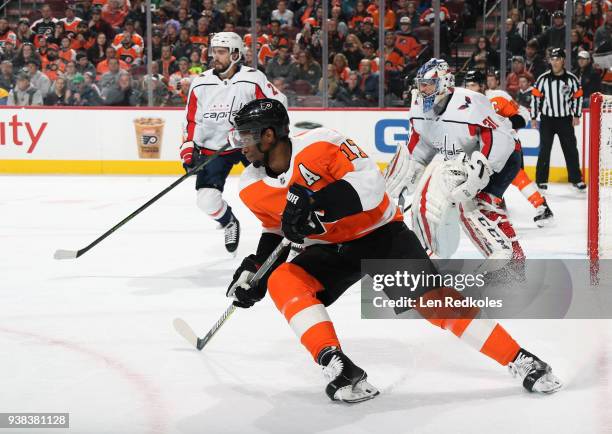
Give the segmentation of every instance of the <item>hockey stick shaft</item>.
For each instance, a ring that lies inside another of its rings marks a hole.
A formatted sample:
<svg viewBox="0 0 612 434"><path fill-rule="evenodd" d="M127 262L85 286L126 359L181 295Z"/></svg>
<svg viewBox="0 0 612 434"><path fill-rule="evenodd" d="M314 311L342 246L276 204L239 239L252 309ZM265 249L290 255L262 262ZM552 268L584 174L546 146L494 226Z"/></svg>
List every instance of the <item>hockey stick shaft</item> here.
<svg viewBox="0 0 612 434"><path fill-rule="evenodd" d="M74 259L80 257L124 225L147 208L188 178L198 172L221 154L225 150L230 146L228 143L190 170L148 201L125 218L84 248L76 251L62 250L57 250L54 255L55 259Z"/></svg>
<svg viewBox="0 0 612 434"><path fill-rule="evenodd" d="M196 336L193 330L184 320L177 318L174 321L174 326L177 332L200 351L202 350L236 310L236 308L232 303L225 311L205 336L201 338ZM269 270L278 259L284 250L290 243L287 239L283 239L254 275L249 282L251 284L258 282Z"/></svg>

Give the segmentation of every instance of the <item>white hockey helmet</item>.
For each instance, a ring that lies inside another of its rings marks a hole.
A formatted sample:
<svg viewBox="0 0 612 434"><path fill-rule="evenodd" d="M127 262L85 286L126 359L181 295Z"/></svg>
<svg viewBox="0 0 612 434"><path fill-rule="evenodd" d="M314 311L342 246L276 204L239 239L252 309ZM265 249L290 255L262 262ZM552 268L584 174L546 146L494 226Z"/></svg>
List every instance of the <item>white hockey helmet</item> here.
<svg viewBox="0 0 612 434"><path fill-rule="evenodd" d="M422 102L424 112L431 110L435 104L445 97L455 85L454 80L454 76L450 71L448 63L442 59L432 58L419 68L415 80L415 84ZM434 89L431 93L426 94L421 91L421 84L434 85Z"/></svg>
<svg viewBox="0 0 612 434"><path fill-rule="evenodd" d="M228 48L230 53L238 52L240 56L240 59L244 59L245 51L244 44L241 37L237 34L233 32L218 32L212 36L209 48L211 49L210 53L212 56L212 49L216 47L221 47Z"/></svg>

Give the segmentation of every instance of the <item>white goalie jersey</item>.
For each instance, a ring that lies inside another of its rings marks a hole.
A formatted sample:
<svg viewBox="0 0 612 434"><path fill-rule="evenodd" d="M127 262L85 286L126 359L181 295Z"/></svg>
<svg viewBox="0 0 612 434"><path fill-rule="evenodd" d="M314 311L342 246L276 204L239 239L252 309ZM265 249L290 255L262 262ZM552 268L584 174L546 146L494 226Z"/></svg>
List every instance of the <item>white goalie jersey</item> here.
<svg viewBox="0 0 612 434"><path fill-rule="evenodd" d="M486 157L493 172L499 172L503 168L512 152L516 149L520 149L520 145L514 137L510 122L506 119L497 115L493 109L490 102L484 95L462 88L455 88L451 98L444 112L440 115L436 115L431 111L425 114L418 100L411 108L409 117L411 128L407 147L412 159L425 166L433 159L436 154L440 154L447 160L462 158L465 152L469 157L474 151L479 151Z"/></svg>
<svg viewBox="0 0 612 434"><path fill-rule="evenodd" d="M227 143L229 132L233 128L232 121L235 114L247 103L255 99L268 98L277 99L287 108L287 98L270 83L262 72L243 65L231 79L223 80L213 73L213 69L208 70L193 80L189 93L185 114L183 137L183 142L193 141L197 146L211 150L217 150Z"/></svg>

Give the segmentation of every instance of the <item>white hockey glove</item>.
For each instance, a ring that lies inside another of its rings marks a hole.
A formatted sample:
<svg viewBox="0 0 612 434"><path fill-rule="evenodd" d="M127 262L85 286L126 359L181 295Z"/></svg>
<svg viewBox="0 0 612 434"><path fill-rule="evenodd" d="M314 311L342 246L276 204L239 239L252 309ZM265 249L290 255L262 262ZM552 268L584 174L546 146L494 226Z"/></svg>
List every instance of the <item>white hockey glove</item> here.
<svg viewBox="0 0 612 434"><path fill-rule="evenodd" d="M408 194L412 194L415 190L419 180L425 170L425 166L417 161L411 158L408 148L405 144L399 144L394 156L390 162L384 174L385 178L387 192L395 199L399 198L400 194L406 189Z"/></svg>
<svg viewBox="0 0 612 434"><path fill-rule="evenodd" d="M463 161L463 168L466 178L464 182L452 190L451 196L456 203L462 203L473 199L479 191L483 189L489 182L493 172L487 159L481 152L475 150L469 158L465 154Z"/></svg>

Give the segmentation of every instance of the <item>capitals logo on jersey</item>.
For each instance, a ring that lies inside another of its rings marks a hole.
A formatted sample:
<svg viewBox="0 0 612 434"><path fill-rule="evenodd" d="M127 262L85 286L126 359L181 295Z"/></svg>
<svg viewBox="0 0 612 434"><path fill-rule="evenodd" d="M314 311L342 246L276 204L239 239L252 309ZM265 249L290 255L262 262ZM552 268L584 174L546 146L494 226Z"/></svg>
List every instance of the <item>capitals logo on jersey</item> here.
<svg viewBox="0 0 612 434"><path fill-rule="evenodd" d="M458 107L458 110L463 110L468 109L470 105L472 102L470 97L469 96L465 96L465 104L462 105Z"/></svg>

